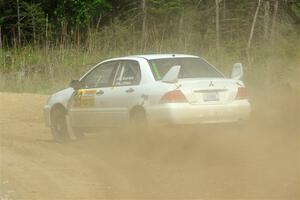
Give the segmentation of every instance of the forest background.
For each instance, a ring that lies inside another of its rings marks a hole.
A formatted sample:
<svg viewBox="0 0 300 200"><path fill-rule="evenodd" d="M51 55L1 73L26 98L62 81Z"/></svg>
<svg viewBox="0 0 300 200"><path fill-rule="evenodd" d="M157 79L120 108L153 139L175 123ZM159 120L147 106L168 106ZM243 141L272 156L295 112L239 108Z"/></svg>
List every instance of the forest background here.
<svg viewBox="0 0 300 200"><path fill-rule="evenodd" d="M269 91L287 92L299 90L300 64L300 0L0 0L0 91L47 93L53 92L67 85L71 79L77 79L88 69L102 60L113 57L135 54L156 53L182 53L198 55L204 57L230 77L231 68L234 62L243 62L245 69L245 80L250 92L267 97Z"/></svg>

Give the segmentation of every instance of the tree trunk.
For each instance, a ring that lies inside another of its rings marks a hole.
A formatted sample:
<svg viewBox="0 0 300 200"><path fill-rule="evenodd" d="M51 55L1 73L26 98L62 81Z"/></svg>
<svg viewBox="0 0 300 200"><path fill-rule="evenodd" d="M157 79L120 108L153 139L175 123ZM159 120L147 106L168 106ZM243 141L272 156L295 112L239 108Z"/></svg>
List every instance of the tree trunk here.
<svg viewBox="0 0 300 200"><path fill-rule="evenodd" d="M277 14L278 10L279 1L277 0L276 1L274 7L274 13L272 19L271 34L270 39L271 37L272 44L274 41L274 35L276 23Z"/></svg>
<svg viewBox="0 0 300 200"><path fill-rule="evenodd" d="M17 49L17 45L18 41L16 40L18 40L16 35L16 31L14 27L12 30L13 38L13 44L15 51Z"/></svg>
<svg viewBox="0 0 300 200"><path fill-rule="evenodd" d="M2 50L2 28L0 24L0 50Z"/></svg>
<svg viewBox="0 0 300 200"><path fill-rule="evenodd" d="M226 19L226 0L223 0L223 19Z"/></svg>
<svg viewBox="0 0 300 200"><path fill-rule="evenodd" d="M253 22L251 28L249 37L246 50L247 57L248 61L248 65L250 65L251 61L250 50L252 42L254 31L257 19L257 18L260 8L262 0L258 0L258 2L257 6L253 20Z"/></svg>
<svg viewBox="0 0 300 200"><path fill-rule="evenodd" d="M48 13L46 16L46 20L45 35L45 40L46 54L48 51Z"/></svg>
<svg viewBox="0 0 300 200"><path fill-rule="evenodd" d="M143 19L142 24L142 39L141 50L143 51L145 49L146 45L146 35L147 37L146 31L146 27L147 13L146 0L141 0L142 8Z"/></svg>
<svg viewBox="0 0 300 200"><path fill-rule="evenodd" d="M80 42L81 38L80 31L80 26L78 23L76 26L76 30L77 34L75 35L77 35L76 39L77 43L77 48L80 49Z"/></svg>
<svg viewBox="0 0 300 200"><path fill-rule="evenodd" d="M279 1L277 0L276 1L274 6L274 10L272 18L272 22L270 34L271 46L270 44L271 53L273 54L274 49L275 51L274 40L274 35L276 23L276 19L277 15ZM267 91L269 91L271 90L270 87L272 83L272 78L271 80L272 75L271 66L269 63L267 63L266 68L266 85ZM266 100L271 101L271 99L269 98ZM270 95L266 95L269 97L270 97Z"/></svg>
<svg viewBox="0 0 300 200"><path fill-rule="evenodd" d="M17 0L17 16L18 20L17 24L18 32L18 44L20 47L21 43L21 31L20 24L21 26L20 22L21 24L20 19L20 9L19 0Z"/></svg>
<svg viewBox="0 0 300 200"><path fill-rule="evenodd" d="M102 19L102 16L101 13L97 21L96 28L97 33L99 31L100 23Z"/></svg>
<svg viewBox="0 0 300 200"><path fill-rule="evenodd" d="M269 39L269 23L270 19L269 15L270 9L270 5L269 1L265 1L267 2L264 2L264 39L267 40Z"/></svg>
<svg viewBox="0 0 300 200"><path fill-rule="evenodd" d="M178 30L178 35L179 43L177 44L182 45L183 45L183 41L182 43L184 35L183 26L183 11L180 15L179 23Z"/></svg>
<svg viewBox="0 0 300 200"><path fill-rule="evenodd" d="M64 47L66 42L67 30L67 23L66 22L62 22L61 38L61 46Z"/></svg>
<svg viewBox="0 0 300 200"><path fill-rule="evenodd" d="M215 0L216 8L216 17L215 15L216 19L215 18L216 22L216 43L217 53L217 57L218 57L220 46L220 32L219 28L220 30L219 23L219 2L220 2L219 0Z"/></svg>
<svg viewBox="0 0 300 200"><path fill-rule="evenodd" d="M36 31L35 20L33 14L32 14L31 18L32 16L32 26L33 36L34 46L36 46Z"/></svg>

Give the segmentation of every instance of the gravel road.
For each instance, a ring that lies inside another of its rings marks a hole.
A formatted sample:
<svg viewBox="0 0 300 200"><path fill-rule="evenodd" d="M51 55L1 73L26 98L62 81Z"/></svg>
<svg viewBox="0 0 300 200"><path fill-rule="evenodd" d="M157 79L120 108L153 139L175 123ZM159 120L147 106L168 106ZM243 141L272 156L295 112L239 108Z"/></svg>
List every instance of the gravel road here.
<svg viewBox="0 0 300 200"><path fill-rule="evenodd" d="M242 129L234 129L230 126L206 127L195 127L185 131L156 132L148 135L132 135L119 131L106 131L88 135L83 140L62 144L53 142L48 128L44 125L42 115L42 107L48 99L45 95L0 93L0 142L1 147L0 156L0 200L12 199L41 200L67 200L126 199L282 199L287 200L300 199L299 166L299 115L293 115L292 121L286 116L272 120L268 118L254 115L248 126ZM265 111L260 110L256 113Z"/></svg>

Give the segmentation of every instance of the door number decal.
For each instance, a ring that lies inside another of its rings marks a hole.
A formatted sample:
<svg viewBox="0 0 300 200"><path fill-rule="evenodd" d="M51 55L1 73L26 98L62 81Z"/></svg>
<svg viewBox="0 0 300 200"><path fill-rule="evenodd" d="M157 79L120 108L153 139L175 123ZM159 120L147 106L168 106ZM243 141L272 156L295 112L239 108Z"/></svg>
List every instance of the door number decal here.
<svg viewBox="0 0 300 200"><path fill-rule="evenodd" d="M74 102L74 107L80 107L85 108L94 107L95 105L96 90L91 90L81 89L76 92Z"/></svg>

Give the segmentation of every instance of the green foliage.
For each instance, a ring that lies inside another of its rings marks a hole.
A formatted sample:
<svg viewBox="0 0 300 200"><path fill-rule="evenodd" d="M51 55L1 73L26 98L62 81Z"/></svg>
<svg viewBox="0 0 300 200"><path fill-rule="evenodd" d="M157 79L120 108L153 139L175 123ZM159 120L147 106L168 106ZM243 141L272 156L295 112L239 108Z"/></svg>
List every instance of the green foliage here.
<svg viewBox="0 0 300 200"><path fill-rule="evenodd" d="M47 0L20 0L21 36L22 44L17 46L17 17L16 0L0 0L0 24L1 30L0 73L4 74L0 81L0 90L7 89L17 91L25 90L34 92L47 91L52 91L67 83L71 77L77 78L91 66L102 59L130 54L174 52L201 55L216 65L228 75L234 62L244 62L247 69L245 80L253 85L265 85L264 79L269 73L269 80L279 80L283 82L287 80L295 80L292 75L297 73L296 69L300 62L300 47L299 28L300 0L286 1L279 1L279 6L276 18L274 16L275 0L264 0L260 10L254 32L252 48L250 50L251 56L249 61L245 51L254 14L257 4L257 0L223 0L220 4L220 50L216 51L216 12L215 0L146 0L145 14L142 9L142 0L63 0L59 1ZM270 2L269 20L266 24L264 4ZM273 17L276 19L273 30ZM142 40L146 44L141 48ZM146 25L145 29L141 28L144 23ZM265 26L268 30L265 34Z"/></svg>
<svg viewBox="0 0 300 200"><path fill-rule="evenodd" d="M183 5L183 1L181 0L149 0L148 2L150 5L150 13L152 10L153 14L159 15L174 14L178 14L182 11Z"/></svg>
<svg viewBox="0 0 300 200"><path fill-rule="evenodd" d="M58 21L62 23L68 22L69 24L73 25L75 24L86 25L90 22L93 17L96 17L103 12L111 9L111 4L106 0L63 0L65 1L60 1L55 11L55 15L58 17Z"/></svg>
<svg viewBox="0 0 300 200"><path fill-rule="evenodd" d="M300 2L299 2L292 4L291 9L294 14L300 19Z"/></svg>
<svg viewBox="0 0 300 200"><path fill-rule="evenodd" d="M32 33L35 32L43 33L45 31L44 30L43 26L45 22L45 14L41 7L40 3L38 4L30 3L23 1L22 1L20 5L21 9L21 13L20 13L22 20L21 27L23 31L23 35L24 33L27 37L31 37Z"/></svg>

